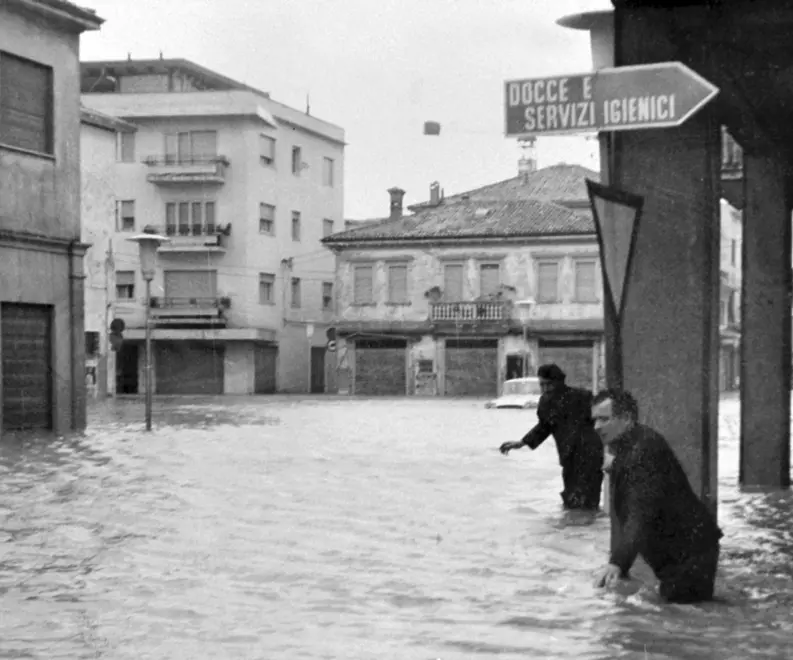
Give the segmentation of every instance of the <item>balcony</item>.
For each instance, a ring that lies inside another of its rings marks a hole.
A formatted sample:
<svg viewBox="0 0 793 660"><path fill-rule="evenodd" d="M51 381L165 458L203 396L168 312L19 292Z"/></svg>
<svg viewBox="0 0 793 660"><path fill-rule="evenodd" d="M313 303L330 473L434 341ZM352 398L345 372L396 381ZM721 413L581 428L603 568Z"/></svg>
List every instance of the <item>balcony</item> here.
<svg viewBox="0 0 793 660"><path fill-rule="evenodd" d="M158 252L163 253L181 253L185 252L194 253L218 252L222 253L226 251L226 246L223 239L230 234L230 224L223 227L216 227L212 225L205 225L173 224L167 223L165 234L171 239L159 245Z"/></svg>
<svg viewBox="0 0 793 660"><path fill-rule="evenodd" d="M184 158L169 156L158 157L150 156L143 161L151 169L146 179L153 184L160 185L209 184L221 185L225 183L225 171L230 162L225 156L215 156Z"/></svg>
<svg viewBox="0 0 793 660"><path fill-rule="evenodd" d="M506 303L501 301L483 301L479 302L438 302L430 303L430 321L435 324L472 324L481 325L506 324L509 320L509 316Z"/></svg>
<svg viewBox="0 0 793 660"><path fill-rule="evenodd" d="M227 323L226 312L231 306L231 300L226 297L152 297L150 301L152 322L155 327L169 326L196 327L225 327Z"/></svg>

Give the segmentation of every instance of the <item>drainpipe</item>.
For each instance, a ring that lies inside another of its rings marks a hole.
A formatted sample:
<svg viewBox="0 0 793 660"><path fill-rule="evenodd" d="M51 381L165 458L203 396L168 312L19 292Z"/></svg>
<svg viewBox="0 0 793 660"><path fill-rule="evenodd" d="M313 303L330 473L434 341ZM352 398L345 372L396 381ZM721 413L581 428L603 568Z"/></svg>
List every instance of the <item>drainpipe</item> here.
<svg viewBox="0 0 793 660"><path fill-rule="evenodd" d="M71 392L70 400L71 422L71 430L83 430L85 426L84 411L85 407L84 394L85 386L84 333L79 337L78 332L84 325L81 320L77 304L77 286L84 286L85 275L82 268L78 268L76 258L82 245L80 239L73 239L68 245L68 272L69 290L68 294L70 338L70 374Z"/></svg>

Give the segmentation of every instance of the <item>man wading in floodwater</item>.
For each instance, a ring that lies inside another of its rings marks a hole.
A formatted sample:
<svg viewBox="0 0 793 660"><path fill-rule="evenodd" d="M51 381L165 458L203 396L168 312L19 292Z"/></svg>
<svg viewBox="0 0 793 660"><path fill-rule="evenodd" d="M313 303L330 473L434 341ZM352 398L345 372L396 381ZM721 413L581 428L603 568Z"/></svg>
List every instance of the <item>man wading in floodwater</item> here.
<svg viewBox="0 0 793 660"><path fill-rule="evenodd" d="M722 532L705 504L696 496L680 463L665 439L651 428L638 423L638 405L629 392L607 389L594 397L592 413L596 429L607 447L614 492L614 512L619 524L618 544L612 550L608 564L596 581L596 587L610 587L626 576L639 553L660 580L659 593L668 602L693 603L712 599Z"/></svg>
<svg viewBox="0 0 793 660"><path fill-rule="evenodd" d="M603 451L602 443L594 429L591 417L592 393L587 390L569 387L565 384L566 374L555 364L546 364L539 367L538 372L542 393L537 410L538 422L519 442L505 442L500 447L501 453L506 455L511 450L526 446L535 449L551 434L554 438L562 468L563 490L560 495L565 509L582 509L596 511L599 506L602 481Z"/></svg>

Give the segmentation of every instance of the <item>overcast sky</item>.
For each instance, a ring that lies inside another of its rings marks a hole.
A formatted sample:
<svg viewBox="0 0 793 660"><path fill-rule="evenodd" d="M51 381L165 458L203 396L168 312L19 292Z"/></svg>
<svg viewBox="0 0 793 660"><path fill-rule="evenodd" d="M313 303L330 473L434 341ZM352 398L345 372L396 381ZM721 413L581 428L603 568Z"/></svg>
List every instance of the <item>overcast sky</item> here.
<svg viewBox="0 0 793 660"><path fill-rule="evenodd" d="M346 218L378 217L388 214L387 188L396 185L406 189L406 204L427 199L430 181L439 180L447 195L516 175L520 151L515 140L503 137L503 80L584 71L591 69L588 33L559 27L554 22L568 13L611 8L611 0L77 0L79 4L95 9L106 22L100 32L83 35L82 60L159 57L185 58L269 93L274 99L303 110L310 94L311 114L341 126L346 130L345 211ZM537 141L540 167L566 161L596 167L594 144L578 137L548 137ZM423 136L423 121L436 120L443 126L439 137Z"/></svg>

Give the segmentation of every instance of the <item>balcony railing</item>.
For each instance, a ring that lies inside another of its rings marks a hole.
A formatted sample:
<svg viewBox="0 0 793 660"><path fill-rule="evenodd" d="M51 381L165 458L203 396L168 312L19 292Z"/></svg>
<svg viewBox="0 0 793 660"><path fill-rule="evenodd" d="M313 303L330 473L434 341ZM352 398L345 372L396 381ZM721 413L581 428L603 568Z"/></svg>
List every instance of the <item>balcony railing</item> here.
<svg viewBox="0 0 793 660"><path fill-rule="evenodd" d="M205 225L173 224L166 224L165 233L171 240L162 243L159 248L159 252L224 252L225 248L219 227Z"/></svg>
<svg viewBox="0 0 793 660"><path fill-rule="evenodd" d="M230 161L224 156L208 156L184 158L166 155L164 156L148 156L143 162L151 168L146 180L159 185L181 185L187 183L208 183L221 184L225 183L225 170Z"/></svg>
<svg viewBox="0 0 793 660"><path fill-rule="evenodd" d="M227 321L225 311L231 307L231 300L227 297L151 297L150 301L152 320L157 325L174 325L181 324L219 326L225 326Z"/></svg>
<svg viewBox="0 0 793 660"><path fill-rule="evenodd" d="M458 322L473 323L502 322L508 320L508 316L505 303L497 301L484 301L480 302L439 302L430 304L430 321L435 322Z"/></svg>

